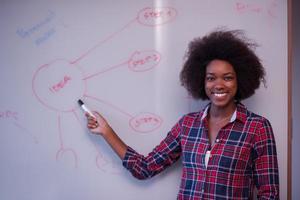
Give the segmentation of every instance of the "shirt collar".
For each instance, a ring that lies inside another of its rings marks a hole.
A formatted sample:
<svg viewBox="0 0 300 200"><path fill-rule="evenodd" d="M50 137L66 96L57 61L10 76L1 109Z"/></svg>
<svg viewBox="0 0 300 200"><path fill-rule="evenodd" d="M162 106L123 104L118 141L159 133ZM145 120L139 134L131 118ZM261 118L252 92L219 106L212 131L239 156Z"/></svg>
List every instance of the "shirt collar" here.
<svg viewBox="0 0 300 200"><path fill-rule="evenodd" d="M233 114L230 120L230 122L232 122L236 120L238 120L244 123L245 123L247 116L247 109L242 103L238 102L236 104L236 109ZM204 108L203 113L201 117L201 121L205 118L206 118L208 114L208 110L209 110L211 104L210 103Z"/></svg>

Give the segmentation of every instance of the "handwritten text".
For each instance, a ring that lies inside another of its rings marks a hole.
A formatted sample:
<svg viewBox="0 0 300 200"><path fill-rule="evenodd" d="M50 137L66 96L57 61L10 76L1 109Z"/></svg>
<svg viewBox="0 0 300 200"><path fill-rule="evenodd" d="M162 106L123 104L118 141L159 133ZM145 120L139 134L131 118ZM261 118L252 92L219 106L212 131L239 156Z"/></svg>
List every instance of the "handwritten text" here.
<svg viewBox="0 0 300 200"><path fill-rule="evenodd" d="M63 88L65 87L67 83L71 80L71 77L70 77L66 75L67 76L64 76L63 80L62 80L48 89L52 92L58 92Z"/></svg>
<svg viewBox="0 0 300 200"><path fill-rule="evenodd" d="M134 117L130 120L130 125L135 131L143 133L147 133L153 131L158 128L159 128L162 123L162 121L160 117L151 113L140 113L140 114Z"/></svg>
<svg viewBox="0 0 300 200"><path fill-rule="evenodd" d="M159 53L155 51L136 51L131 57L128 64L130 69L133 71L137 72L146 71L151 69L157 65L160 61L160 57L161 57Z"/></svg>
<svg viewBox="0 0 300 200"><path fill-rule="evenodd" d="M155 26L165 24L173 20L177 15L177 11L173 8L166 7L158 8L151 8L147 7L149 8L145 8L138 13L138 22L144 25L149 26Z"/></svg>
<svg viewBox="0 0 300 200"><path fill-rule="evenodd" d="M18 113L14 111L8 110L4 111L0 111L0 119L11 119L18 120Z"/></svg>

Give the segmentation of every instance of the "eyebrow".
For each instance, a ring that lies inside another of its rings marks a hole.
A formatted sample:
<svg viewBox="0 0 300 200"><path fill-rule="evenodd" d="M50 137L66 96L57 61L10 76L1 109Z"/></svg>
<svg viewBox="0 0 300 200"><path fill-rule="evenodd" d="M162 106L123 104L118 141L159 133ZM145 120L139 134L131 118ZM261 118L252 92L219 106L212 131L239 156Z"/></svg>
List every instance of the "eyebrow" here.
<svg viewBox="0 0 300 200"><path fill-rule="evenodd" d="M223 75L234 75L234 72L226 72L228 73L224 73ZM215 73L209 72L207 72L206 75L215 75Z"/></svg>

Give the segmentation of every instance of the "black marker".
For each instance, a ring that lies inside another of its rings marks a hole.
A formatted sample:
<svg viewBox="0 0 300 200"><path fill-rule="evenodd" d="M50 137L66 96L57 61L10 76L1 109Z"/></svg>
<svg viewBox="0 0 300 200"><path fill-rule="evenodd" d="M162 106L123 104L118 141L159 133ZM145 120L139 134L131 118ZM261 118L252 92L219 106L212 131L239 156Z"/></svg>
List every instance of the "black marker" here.
<svg viewBox="0 0 300 200"><path fill-rule="evenodd" d="M80 99L78 101L79 106L83 109L83 111L87 112L89 115L95 118L96 118L96 117L89 108L87 108L83 101Z"/></svg>

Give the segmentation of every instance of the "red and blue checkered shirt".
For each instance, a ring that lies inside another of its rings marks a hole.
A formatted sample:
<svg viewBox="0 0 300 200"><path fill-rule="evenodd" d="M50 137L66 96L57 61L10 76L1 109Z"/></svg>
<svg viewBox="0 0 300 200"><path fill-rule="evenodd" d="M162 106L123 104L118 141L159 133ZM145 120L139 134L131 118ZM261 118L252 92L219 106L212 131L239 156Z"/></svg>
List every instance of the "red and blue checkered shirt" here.
<svg viewBox="0 0 300 200"><path fill-rule="evenodd" d="M274 136L270 122L265 118L248 111L244 105L237 103L237 107L232 117L230 122L221 129L216 137L215 144L211 147L208 136L208 124L207 113L209 105L202 112L191 113L184 116L179 120L167 135L165 139L146 156L141 155L128 146L128 148L122 165L129 170L137 179L145 179L154 176L182 157L182 175L180 188L177 199L181 200L186 199L192 200L213 199L249 199L253 194L253 186L257 186L257 199L279 199L279 178L277 156ZM205 165L205 155L208 150L212 150L206 167Z"/></svg>

